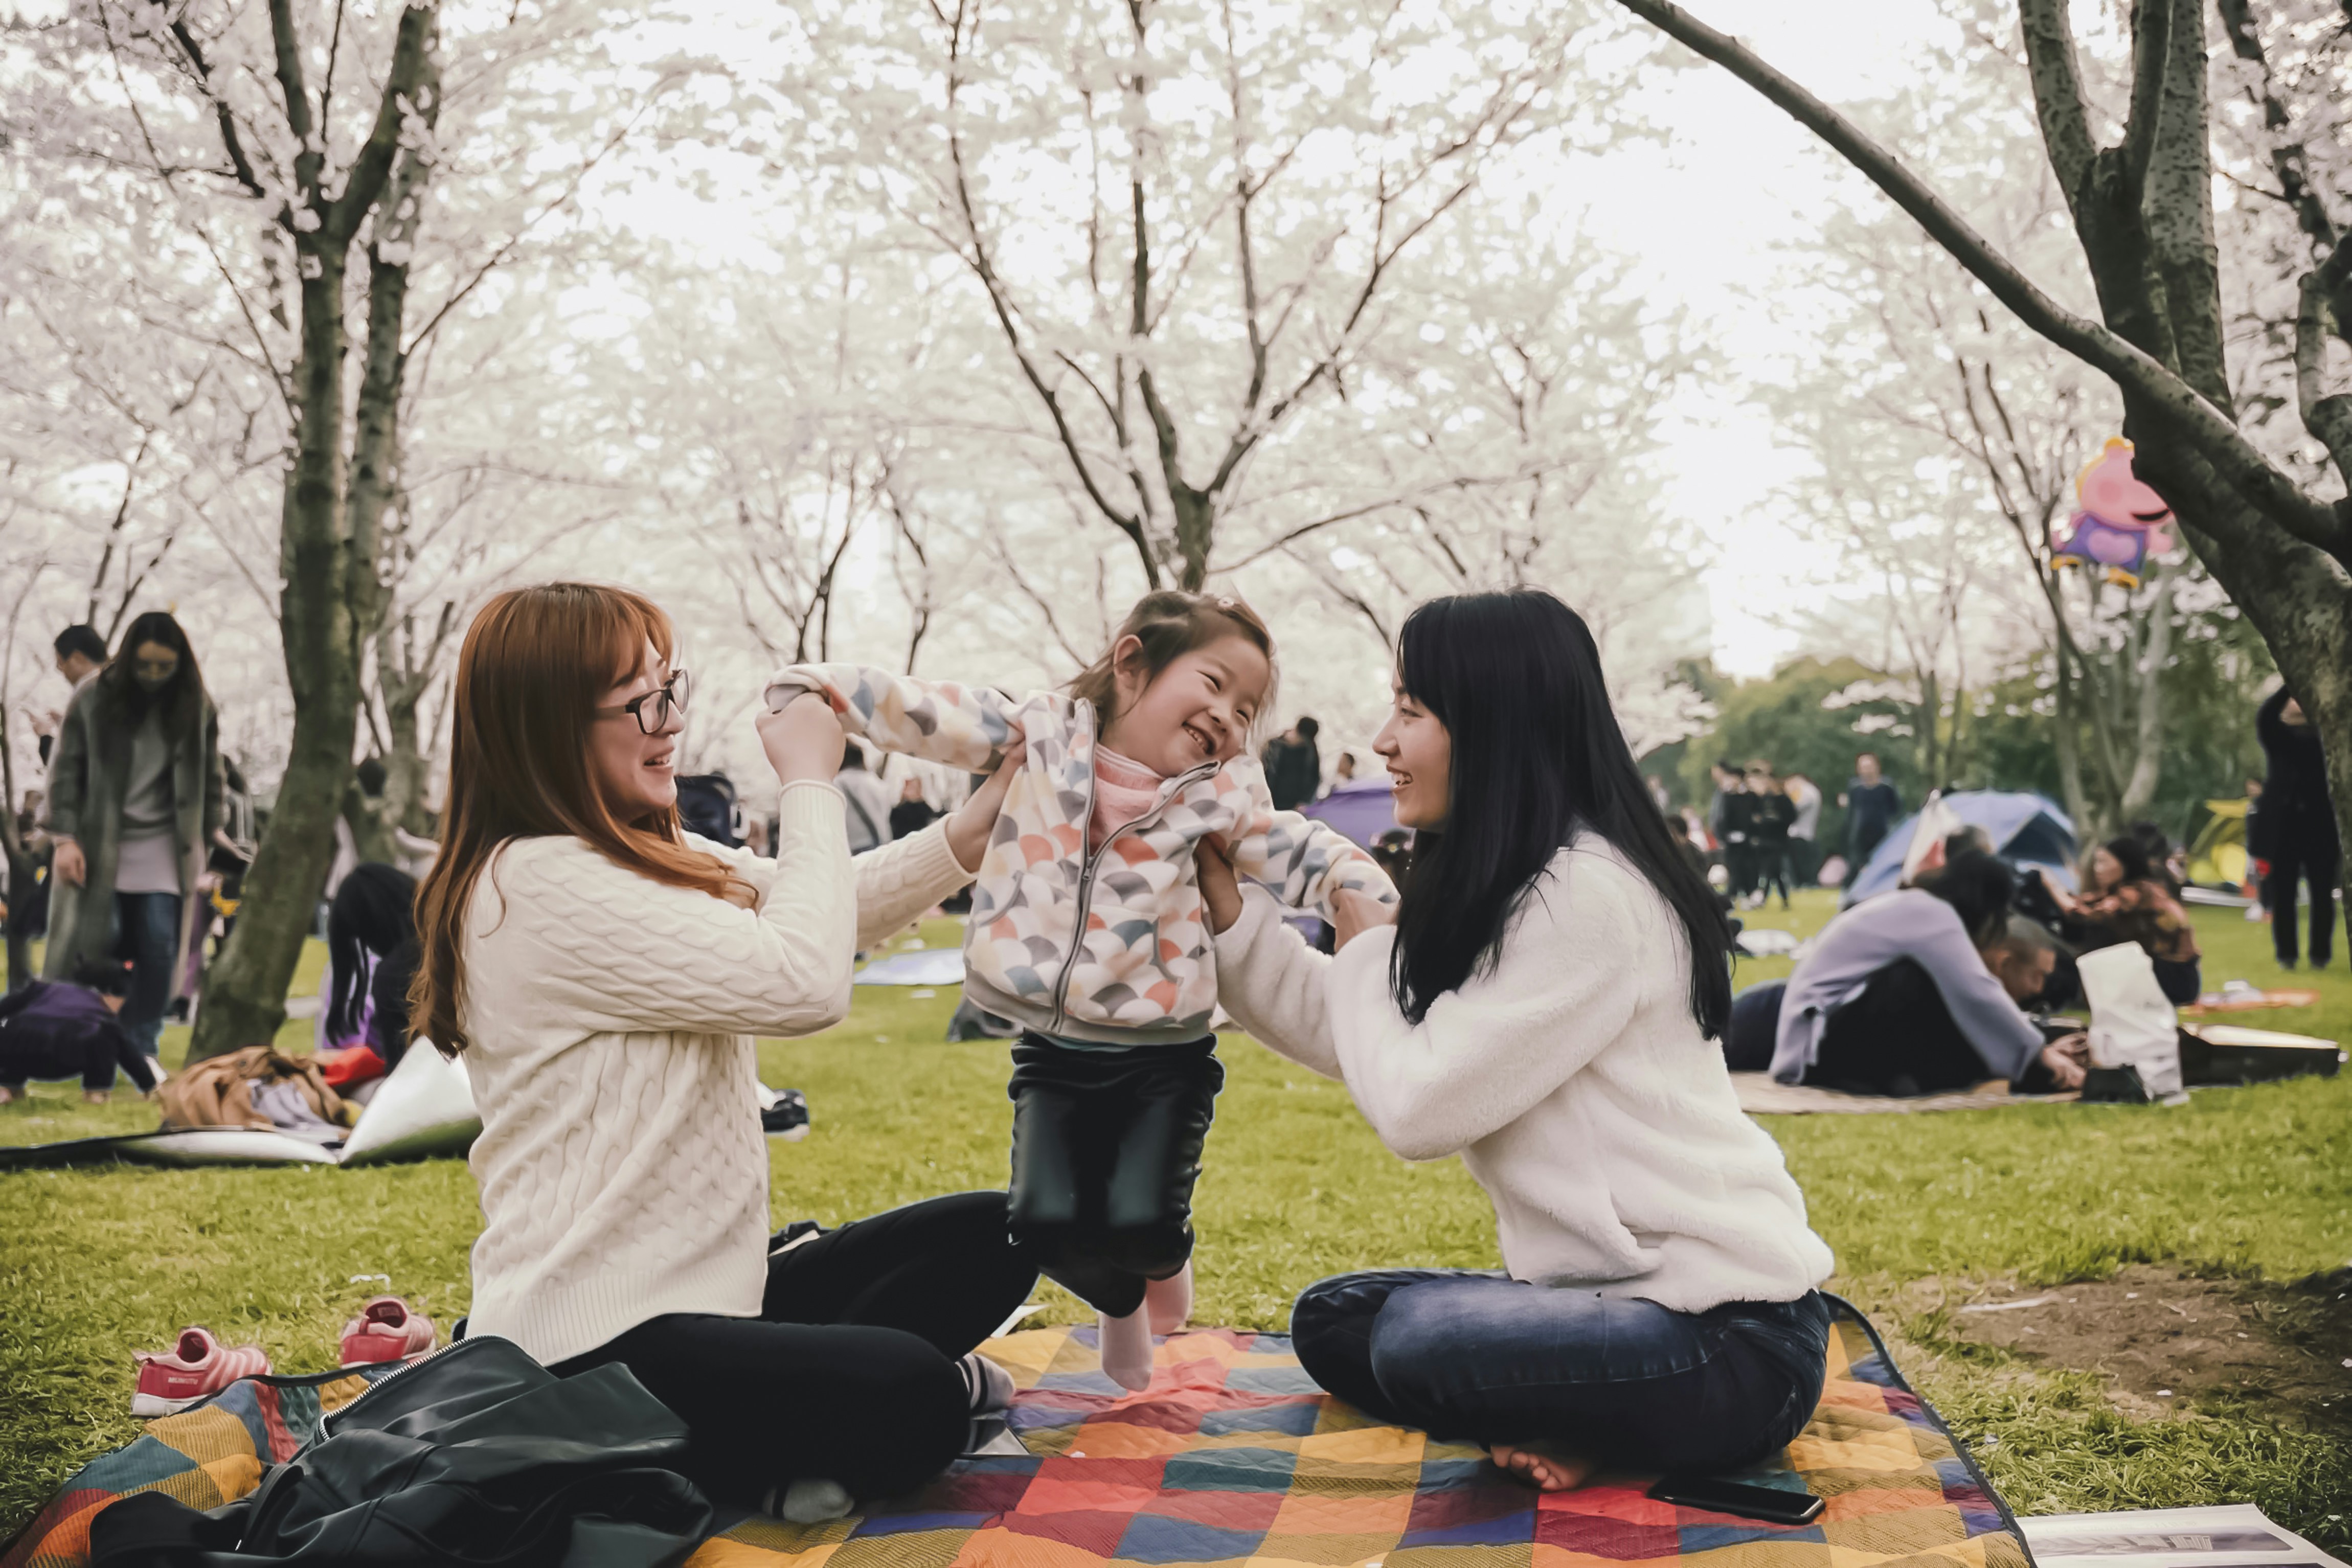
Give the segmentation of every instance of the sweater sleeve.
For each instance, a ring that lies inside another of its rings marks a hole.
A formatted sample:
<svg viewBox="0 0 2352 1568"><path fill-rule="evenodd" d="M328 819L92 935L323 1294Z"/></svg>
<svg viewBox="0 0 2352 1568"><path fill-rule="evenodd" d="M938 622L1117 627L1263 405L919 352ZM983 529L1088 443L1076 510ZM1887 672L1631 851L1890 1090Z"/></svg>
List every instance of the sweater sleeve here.
<svg viewBox="0 0 2352 1568"><path fill-rule="evenodd" d="M1297 932L1286 925L1273 899L1261 889L1244 890L1243 915L1214 940L1220 1004L1248 1034L1272 1051L1328 1078L1341 1077L1340 1061L1332 1044L1326 990L1332 960L1308 947Z"/></svg>
<svg viewBox="0 0 2352 1568"><path fill-rule="evenodd" d="M2044 1044L2041 1033L1987 967L1956 914L1948 922L1938 921L1908 955L1927 971L1955 1023L1991 1071L2014 1082L2035 1062Z"/></svg>
<svg viewBox="0 0 2352 1568"><path fill-rule="evenodd" d="M828 785L804 780L784 788L776 818L778 853L771 894L753 911L698 891L660 884L614 863L578 841L562 841L519 861L504 856L496 879L506 906L504 918L536 941L540 997L593 1031L790 1035L810 1034L839 1021L848 1009L856 911L840 796Z"/></svg>
<svg viewBox="0 0 2352 1568"><path fill-rule="evenodd" d="M47 827L52 837L79 840L83 832L82 814L87 803L89 758L88 709L97 683L86 682L70 702L59 727L48 780Z"/></svg>
<svg viewBox="0 0 2352 1568"><path fill-rule="evenodd" d="M1392 883L1368 853L1328 825L1293 811L1275 810L1263 775L1252 769L1244 783L1249 795L1249 817L1228 839L1229 852L1237 874L1263 886L1286 907L1314 910L1328 920L1335 918L1334 894L1345 888L1370 894L1382 904L1395 904L1398 895Z"/></svg>
<svg viewBox="0 0 2352 1568"><path fill-rule="evenodd" d="M865 950L898 931L972 879L974 873L960 865L947 841L945 822L940 821L913 835L855 857L853 862L857 906L857 948Z"/></svg>
<svg viewBox="0 0 2352 1568"><path fill-rule="evenodd" d="M778 709L799 691L812 691L826 699L849 734L866 737L885 749L978 773L994 769L1015 733L1017 704L998 691L952 683L920 680L869 666L833 664L786 666L772 676L766 694L771 710Z"/></svg>
<svg viewBox="0 0 2352 1568"><path fill-rule="evenodd" d="M1332 959L1328 982L1329 1028L1347 1084L1367 1120L1390 1149L1408 1160L1429 1160L1451 1155L1520 1118L1585 1066L1622 1032L1643 998L1646 951L1675 939L1629 884L1633 875L1595 855L1559 857L1523 897L1493 967L1434 999L1420 1024L1408 1023L1389 994L1387 974L1394 928L1367 932Z"/></svg>

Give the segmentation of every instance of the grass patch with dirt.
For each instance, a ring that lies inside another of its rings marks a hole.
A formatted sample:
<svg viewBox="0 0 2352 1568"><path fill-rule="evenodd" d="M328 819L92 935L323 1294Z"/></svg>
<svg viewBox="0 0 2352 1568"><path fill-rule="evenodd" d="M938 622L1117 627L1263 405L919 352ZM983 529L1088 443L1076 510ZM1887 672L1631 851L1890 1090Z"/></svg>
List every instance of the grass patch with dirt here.
<svg viewBox="0 0 2352 1568"><path fill-rule="evenodd" d="M2245 1500L2337 1551L2352 1545L2352 1432L2321 1354L2347 1321L2326 1291L2292 1286L2352 1260L2352 1076L2197 1093L2187 1107L2043 1106L1926 1115L1768 1117L1839 1260L1837 1287L1879 1318L1913 1380L1975 1444L1996 1486L2028 1513ZM369 1169L161 1171L127 1167L0 1175L0 1533L16 1528L79 1463L133 1437L131 1353L201 1322L232 1342L260 1342L283 1371L331 1366L341 1322L383 1281L447 1324L467 1307L467 1251L479 1226L473 1185L460 1161ZM1199 1192L1200 1322L1279 1329L1299 1288L1333 1271L1390 1264L1490 1266L1496 1261L1491 1209L1456 1160L1409 1166L1381 1148L1342 1090L1235 1036L1220 1047L1230 1073ZM1003 1183L1009 1113L1003 1045L940 1043L955 996L863 988L845 1024L820 1038L761 1045L762 1078L808 1092L815 1125L804 1143L773 1143L773 1218L840 1221L922 1196ZM2102 1312L2095 1295L2046 1348L2004 1327L1957 1309L2071 1285L2126 1292L2150 1281L2188 1311L2233 1313L2226 1332L2269 1335L2231 1380L2228 1354L2169 1347L2143 1311ZM0 1112L0 1143L28 1143L153 1126L153 1107L132 1101L86 1108L70 1082ZM2232 977L2277 985L2265 930L2229 911L2197 911L2209 988ZM2249 1016L2257 1025L2352 1040L2352 981L2339 967L2294 982L2321 991L2316 1007ZM1810 932L1831 914L1828 894L1751 920ZM2138 1385L2175 1362L2205 1367L2160 1402ZM1787 960L1743 962L1741 985L1786 973ZM1053 1321L1078 1317L1076 1302L1048 1290ZM953 926L932 922L922 939L954 941ZM185 1048L181 1030L166 1036L167 1062Z"/></svg>

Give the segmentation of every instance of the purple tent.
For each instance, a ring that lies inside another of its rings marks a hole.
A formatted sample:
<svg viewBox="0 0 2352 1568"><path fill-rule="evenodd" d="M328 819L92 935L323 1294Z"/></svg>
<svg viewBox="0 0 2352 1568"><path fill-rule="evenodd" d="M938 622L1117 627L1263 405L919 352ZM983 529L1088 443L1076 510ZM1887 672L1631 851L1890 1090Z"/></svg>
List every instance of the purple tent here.
<svg viewBox="0 0 2352 1568"><path fill-rule="evenodd" d="M1321 800L1301 808L1301 815L1323 821L1361 847L1370 850L1380 834L1398 829L1393 811L1392 783L1384 777L1349 780L1338 785Z"/></svg>

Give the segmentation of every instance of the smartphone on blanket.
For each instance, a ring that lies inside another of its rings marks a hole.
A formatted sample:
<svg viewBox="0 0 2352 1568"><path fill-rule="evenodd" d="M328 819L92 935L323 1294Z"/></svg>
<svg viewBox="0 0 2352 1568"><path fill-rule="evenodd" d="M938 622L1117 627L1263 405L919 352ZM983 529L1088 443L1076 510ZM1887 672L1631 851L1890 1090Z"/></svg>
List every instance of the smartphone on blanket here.
<svg viewBox="0 0 2352 1568"><path fill-rule="evenodd" d="M1811 1494L1707 1477L1691 1476L1663 1478L1646 1494L1653 1500L1775 1523L1796 1525L1810 1523L1824 1511L1823 1500Z"/></svg>

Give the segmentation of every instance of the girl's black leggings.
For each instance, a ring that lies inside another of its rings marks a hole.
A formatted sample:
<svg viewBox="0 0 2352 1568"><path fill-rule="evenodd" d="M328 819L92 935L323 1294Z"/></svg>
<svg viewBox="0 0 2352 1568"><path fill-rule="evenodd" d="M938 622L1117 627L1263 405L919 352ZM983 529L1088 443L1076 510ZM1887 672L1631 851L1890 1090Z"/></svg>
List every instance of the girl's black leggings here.
<svg viewBox="0 0 2352 1568"><path fill-rule="evenodd" d="M1013 1045L1014 1070L1009 1092L1014 1105L1009 1204L1010 1232L1023 1256L1101 1312L1124 1316L1141 1305L1146 1281L1177 1274L1192 1252L1190 1204L1223 1071L1213 1053L1213 1036L1183 1044L1077 1049L1026 1033Z"/></svg>

